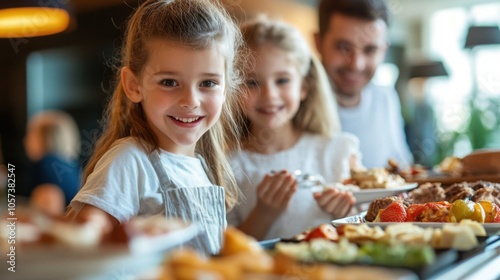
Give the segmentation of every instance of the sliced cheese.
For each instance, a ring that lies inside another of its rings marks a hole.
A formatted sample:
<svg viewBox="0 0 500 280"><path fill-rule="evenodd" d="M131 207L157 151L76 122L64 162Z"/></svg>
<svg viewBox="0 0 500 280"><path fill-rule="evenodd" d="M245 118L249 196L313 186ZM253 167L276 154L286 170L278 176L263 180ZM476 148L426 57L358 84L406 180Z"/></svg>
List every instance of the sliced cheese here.
<svg viewBox="0 0 500 280"><path fill-rule="evenodd" d="M459 224L450 223L443 226L442 230L441 239L440 237L438 248L451 248L459 250L469 250L477 246L478 242L473 230L471 228L462 226Z"/></svg>
<svg viewBox="0 0 500 280"><path fill-rule="evenodd" d="M430 245L434 248L441 248L440 245L441 244L442 230L439 228L437 228L432 231L432 236L430 241Z"/></svg>
<svg viewBox="0 0 500 280"><path fill-rule="evenodd" d="M468 227L471 228L476 236L485 236L487 235L485 229L483 225L476 221L475 221L468 219L462 219L459 224L462 226Z"/></svg>

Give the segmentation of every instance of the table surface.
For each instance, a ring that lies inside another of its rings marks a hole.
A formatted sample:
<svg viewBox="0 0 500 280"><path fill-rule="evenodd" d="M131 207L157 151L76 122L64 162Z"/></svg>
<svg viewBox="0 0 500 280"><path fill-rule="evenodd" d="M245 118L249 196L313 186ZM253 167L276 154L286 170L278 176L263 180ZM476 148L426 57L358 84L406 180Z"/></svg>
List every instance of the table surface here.
<svg viewBox="0 0 500 280"><path fill-rule="evenodd" d="M405 177L405 180L409 182L417 182L418 184L422 184L427 182L434 183L441 183L444 185L450 185L456 183L466 182L487 181L496 183L500 183L500 174L489 174L479 175L459 176L455 176L433 173L428 174L430 175L419 177Z"/></svg>

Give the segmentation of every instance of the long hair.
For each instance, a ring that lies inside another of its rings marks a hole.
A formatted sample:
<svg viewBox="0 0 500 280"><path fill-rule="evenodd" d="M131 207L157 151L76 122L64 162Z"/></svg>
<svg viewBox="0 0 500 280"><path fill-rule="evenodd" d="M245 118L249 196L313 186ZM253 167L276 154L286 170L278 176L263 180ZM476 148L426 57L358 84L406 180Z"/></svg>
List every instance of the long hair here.
<svg viewBox="0 0 500 280"><path fill-rule="evenodd" d="M307 96L301 103L298 111L292 120L295 127L301 130L319 134L329 137L336 133L340 132L340 122L337 110L337 105L326 73L322 65L316 57L314 57L306 40L296 28L284 22L276 20L272 20L262 15L241 25L240 27L245 41L250 49L254 50L265 44L270 44L291 54L299 71L303 78L302 85L307 92ZM249 136L247 131L243 138L245 139ZM247 127L250 121L246 119Z"/></svg>
<svg viewBox="0 0 500 280"><path fill-rule="evenodd" d="M219 120L208 132L204 134L196 144L195 152L199 154L206 160L209 171L217 184L225 188L226 194L226 207L231 208L236 203L239 192L232 171L225 155L226 149L239 149L239 127L241 127L241 114L242 82L240 69L243 64L243 41L238 27L218 1L196 0L147 0L135 11L129 19L121 52L121 63L118 70L127 65L136 76L140 76L149 55L146 43L152 39L159 39L200 50L213 47L218 47L225 57L225 74L226 78L225 93L226 97ZM85 181L94 169L96 164L104 154L118 139L131 136L139 140L147 152L151 152L159 148L158 140L147 122L141 104L133 103L127 98L120 82L120 74L117 70L116 86L105 113L103 133L97 143L94 152L85 170Z"/></svg>

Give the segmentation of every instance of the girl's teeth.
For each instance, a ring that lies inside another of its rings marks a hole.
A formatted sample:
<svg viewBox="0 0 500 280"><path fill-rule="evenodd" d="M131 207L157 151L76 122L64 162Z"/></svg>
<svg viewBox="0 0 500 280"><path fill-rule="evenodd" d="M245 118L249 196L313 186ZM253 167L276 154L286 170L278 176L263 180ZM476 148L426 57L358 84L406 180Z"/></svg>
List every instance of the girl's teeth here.
<svg viewBox="0 0 500 280"><path fill-rule="evenodd" d="M184 118L174 117L174 119L177 119L175 120L187 123L190 123L195 121L199 119L199 117L195 118Z"/></svg>

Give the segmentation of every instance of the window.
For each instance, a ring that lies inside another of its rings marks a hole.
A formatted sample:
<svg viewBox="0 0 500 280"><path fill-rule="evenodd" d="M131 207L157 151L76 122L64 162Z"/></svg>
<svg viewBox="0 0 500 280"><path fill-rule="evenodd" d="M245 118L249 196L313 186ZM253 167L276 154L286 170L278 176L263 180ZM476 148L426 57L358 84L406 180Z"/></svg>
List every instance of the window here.
<svg viewBox="0 0 500 280"><path fill-rule="evenodd" d="M463 156L478 148L500 148L500 124L498 108L500 99L500 51L500 45L493 45L476 47L472 51L463 47L469 24L482 25L500 25L500 4L490 4L474 5L470 9L462 8L454 8L438 11L431 16L428 49L434 55L441 58L447 67L450 75L448 79L429 79L427 87L429 101L435 112L439 146L443 148L445 156L450 155Z"/></svg>

